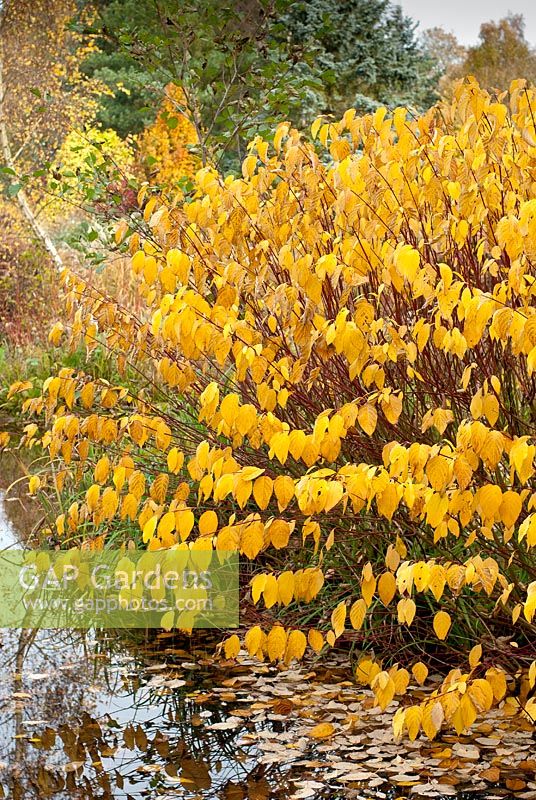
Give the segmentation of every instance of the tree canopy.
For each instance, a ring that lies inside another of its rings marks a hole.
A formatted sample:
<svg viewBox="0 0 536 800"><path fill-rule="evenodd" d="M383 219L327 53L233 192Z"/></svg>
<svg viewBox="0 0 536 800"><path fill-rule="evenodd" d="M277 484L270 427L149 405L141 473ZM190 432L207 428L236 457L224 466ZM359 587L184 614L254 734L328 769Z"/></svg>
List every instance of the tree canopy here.
<svg viewBox="0 0 536 800"><path fill-rule="evenodd" d="M150 0L98 0L96 18L85 30L99 45L87 58L81 69L107 85L110 93L103 95L97 118L120 133L139 132L156 113L154 103L155 89L173 82L181 86L184 93L183 110L187 110L196 129L201 158L221 160L224 167L234 165L245 153L245 145L253 130L263 133L279 119L286 118L304 126L320 112L338 114L350 106L362 111L383 103L393 105L403 102L420 108L430 103L435 96L429 75L431 62L416 38L412 21L387 0L314 0L310 4L295 0L240 0L224 6L215 0L203 0L178 4L168 1L156 5Z"/></svg>

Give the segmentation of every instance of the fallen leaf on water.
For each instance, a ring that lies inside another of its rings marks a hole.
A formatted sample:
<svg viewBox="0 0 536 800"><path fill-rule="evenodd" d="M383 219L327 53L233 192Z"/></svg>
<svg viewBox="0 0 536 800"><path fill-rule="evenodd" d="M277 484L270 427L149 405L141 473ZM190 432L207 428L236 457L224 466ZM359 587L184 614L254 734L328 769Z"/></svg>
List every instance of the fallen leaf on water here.
<svg viewBox="0 0 536 800"><path fill-rule="evenodd" d="M330 723L320 723L312 728L308 733L309 736L316 739L321 739L328 738L334 734L335 730L334 726Z"/></svg>
<svg viewBox="0 0 536 800"><path fill-rule="evenodd" d="M273 709L276 714L282 715L286 715L290 713L294 707L294 703L289 699L282 699L275 702L273 706Z"/></svg>
<svg viewBox="0 0 536 800"><path fill-rule="evenodd" d="M227 720L223 722L214 723L207 726L208 729L213 730L231 730L236 728L243 724L242 720L240 718L233 716L227 718Z"/></svg>
<svg viewBox="0 0 536 800"><path fill-rule="evenodd" d="M500 778L500 772L499 768L495 767L491 767L479 773L479 777L484 779L489 782L496 783Z"/></svg>
<svg viewBox="0 0 536 800"><path fill-rule="evenodd" d="M516 778L510 778L505 781L506 787L512 791L519 791L525 788L527 784L523 780Z"/></svg>

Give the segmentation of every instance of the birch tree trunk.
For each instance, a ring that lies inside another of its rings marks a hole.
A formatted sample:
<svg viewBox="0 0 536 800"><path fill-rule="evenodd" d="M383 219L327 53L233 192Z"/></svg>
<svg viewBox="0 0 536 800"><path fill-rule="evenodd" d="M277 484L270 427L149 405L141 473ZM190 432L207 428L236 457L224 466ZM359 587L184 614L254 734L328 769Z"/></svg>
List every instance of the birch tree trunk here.
<svg viewBox="0 0 536 800"><path fill-rule="evenodd" d="M21 188L16 195L16 200L25 218L36 236L48 252L58 270L62 270L64 266L62 259L52 239L38 220L25 191ZM0 20L0 149L5 165L16 172L16 168L11 149L5 109L5 100L6 88L4 80L3 61L2 25Z"/></svg>

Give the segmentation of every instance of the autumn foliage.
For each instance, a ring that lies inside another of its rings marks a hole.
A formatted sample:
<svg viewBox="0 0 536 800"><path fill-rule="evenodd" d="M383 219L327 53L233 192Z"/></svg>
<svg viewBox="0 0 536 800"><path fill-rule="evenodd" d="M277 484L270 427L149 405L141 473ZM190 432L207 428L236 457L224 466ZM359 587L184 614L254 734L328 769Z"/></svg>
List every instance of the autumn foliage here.
<svg viewBox="0 0 536 800"><path fill-rule="evenodd" d="M148 164L148 171L156 182L169 188L176 187L180 180L186 178L192 179L199 166L199 160L191 151L191 147L199 142L196 130L187 110L184 94L180 86L171 83L166 86L164 98L155 122L144 131L139 140L140 155Z"/></svg>
<svg viewBox="0 0 536 800"><path fill-rule="evenodd" d="M347 640L363 650L356 673L384 708L413 681L425 682L429 666L457 658L442 687L418 705L401 707L395 717L395 731L432 736L446 723L460 732L507 694L510 674L525 671L524 709L536 717L535 704L525 697L536 681L534 654L536 599L535 423L536 393L536 191L531 169L536 155L536 93L519 81L497 101L471 81L459 86L452 101L414 119L404 108L359 117L349 110L339 123L315 121L311 141L282 123L271 141L253 140L239 176L224 179L210 167L196 173L194 199L178 207L142 192L143 223L137 232L123 226L147 316L137 317L72 273L66 274L71 346L107 347L126 379L116 386L68 369L44 383L42 396L24 401L27 413L44 413L48 425L43 437L65 503L51 533L65 543L81 538L107 543L137 538L149 548L182 547L201 539L218 549L240 549L252 599L244 618L252 621L243 640L251 655L286 662ZM225 642L227 657L238 655L239 636ZM129 364L147 376L144 386L134 380ZM64 329L58 325L50 336L58 344ZM32 423L26 441L40 435Z"/></svg>

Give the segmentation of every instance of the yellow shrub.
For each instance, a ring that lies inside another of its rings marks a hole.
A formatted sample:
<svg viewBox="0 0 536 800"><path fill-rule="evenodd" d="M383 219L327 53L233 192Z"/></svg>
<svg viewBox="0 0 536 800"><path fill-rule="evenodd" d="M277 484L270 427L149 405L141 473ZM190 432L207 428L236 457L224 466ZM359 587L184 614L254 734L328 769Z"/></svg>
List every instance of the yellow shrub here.
<svg viewBox="0 0 536 800"><path fill-rule="evenodd" d="M180 210L140 196L151 237L130 236L132 267L148 309L147 321L136 319L73 275L65 276L73 315L72 342L101 340L118 355L119 365L152 366L163 393L152 398L66 370L49 382L40 399L27 402L27 411L46 411L52 423L44 441L64 480L94 482L116 494L105 510L98 491L78 505L69 530L89 523L105 534L113 528L131 536L133 519L149 549L170 546L205 534L200 514L212 509L217 515L217 531L209 533L216 548L237 548L252 564L251 592L264 624L249 631L244 642L252 655L287 661L346 637L375 650L360 662L357 679L371 686L382 708L407 689L412 663L394 664L398 647L410 654L412 639L425 645L430 659L455 651L466 666L450 672L443 687L421 705L398 710L395 730L434 735L444 722L461 731L506 694L505 674L494 637L517 635L517 660L535 684L534 646L536 601L535 423L536 307L536 187L531 172L536 154L535 93L518 82L499 103L470 81L457 89L453 101L414 119L402 108L357 118L351 110L338 123L314 122L311 144L287 124L278 126L273 142L254 140L239 177L224 180L209 167L196 173L196 197ZM160 536L157 520L170 511L177 513L176 528ZM413 677L422 684L428 669L413 662ZM300 625L300 607L311 603L307 624ZM64 514L56 523L60 536L68 524ZM235 636L225 652L236 653Z"/></svg>
<svg viewBox="0 0 536 800"><path fill-rule="evenodd" d="M53 192L59 198L48 205L47 211L50 215L65 213L78 205L84 206L90 201L97 187L104 191L110 181L126 181L131 176L134 163L134 153L130 142L121 139L115 131L87 125L84 129L73 129L68 133L56 154L51 171L54 178Z"/></svg>

